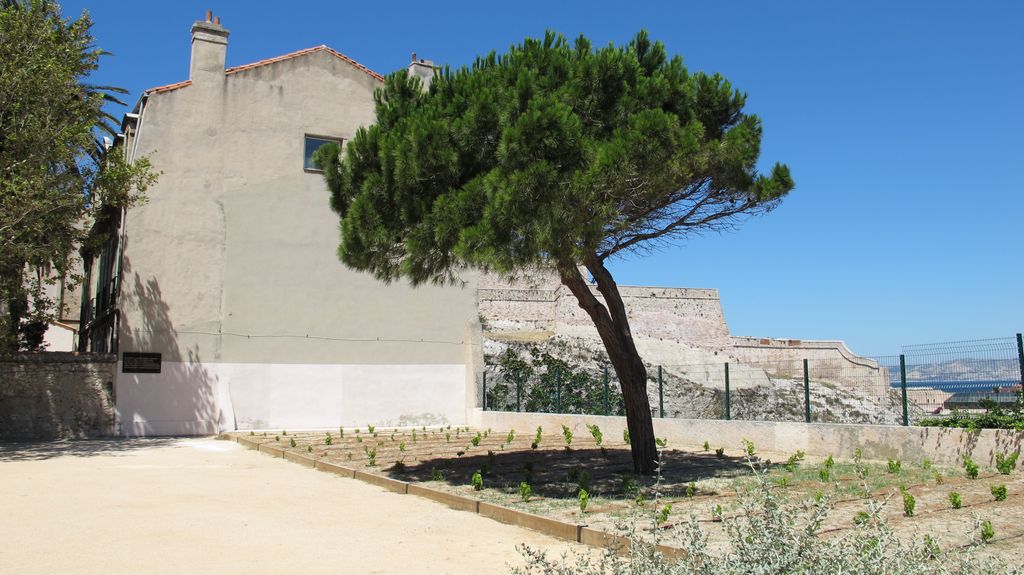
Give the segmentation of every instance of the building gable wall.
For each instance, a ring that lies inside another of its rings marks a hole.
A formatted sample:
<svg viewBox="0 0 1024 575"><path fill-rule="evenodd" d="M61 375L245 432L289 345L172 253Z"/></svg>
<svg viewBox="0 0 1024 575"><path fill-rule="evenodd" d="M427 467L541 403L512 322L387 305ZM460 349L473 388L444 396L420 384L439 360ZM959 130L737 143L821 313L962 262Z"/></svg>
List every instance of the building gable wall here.
<svg viewBox="0 0 1024 575"><path fill-rule="evenodd" d="M358 129L374 121L373 90L380 84L374 78L324 50L314 52L151 95L142 110L134 156L148 156L162 175L147 204L130 211L126 219L121 310L120 351L160 352L166 365L162 374L123 374L118 378L121 431L127 434L202 433L224 429L294 425L336 427L347 416L380 423L462 423L472 380L472 341L477 318L475 283L460 287L385 285L367 274L348 269L337 260L338 218L329 208L329 196L321 174L303 170L304 135L352 138ZM378 402L365 402L365 388L374 387ZM412 366L421 377L409 379Z"/></svg>

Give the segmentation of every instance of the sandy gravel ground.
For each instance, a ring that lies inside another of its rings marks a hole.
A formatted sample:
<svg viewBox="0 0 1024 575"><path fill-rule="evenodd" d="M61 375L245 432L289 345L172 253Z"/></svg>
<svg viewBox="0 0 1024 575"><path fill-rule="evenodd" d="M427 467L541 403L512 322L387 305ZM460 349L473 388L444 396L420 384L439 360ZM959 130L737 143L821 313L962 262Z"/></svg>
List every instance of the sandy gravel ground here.
<svg viewBox="0 0 1024 575"><path fill-rule="evenodd" d="M153 439L147 440L74 442L31 445L0 445L0 573L219 573L472 574L507 573L509 564L522 564L515 545L525 543L557 553L581 546L442 506L422 498L391 493L358 481L337 477L249 451L232 442L209 439Z"/></svg>

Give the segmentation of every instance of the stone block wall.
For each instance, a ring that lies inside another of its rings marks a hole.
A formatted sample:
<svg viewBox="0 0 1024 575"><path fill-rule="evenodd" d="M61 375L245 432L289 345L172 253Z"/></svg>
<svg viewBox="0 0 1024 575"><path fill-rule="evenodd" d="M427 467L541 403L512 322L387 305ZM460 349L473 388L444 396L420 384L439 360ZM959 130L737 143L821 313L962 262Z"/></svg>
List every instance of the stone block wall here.
<svg viewBox="0 0 1024 575"><path fill-rule="evenodd" d="M730 346L729 334L717 290L712 289L618 286L634 332L639 337L672 340L705 348L725 349ZM569 335L596 336L592 320L579 306L574 296L553 278L547 277L536 278L532 283L503 284L493 278L484 277L478 291L480 316L486 332L547 331ZM604 299L593 285L591 289L600 301Z"/></svg>
<svg viewBox="0 0 1024 575"><path fill-rule="evenodd" d="M711 350L724 350L730 345L729 333L717 290L700 288L673 288L630 286L618 286L629 318L632 331L636 336L657 339L671 340ZM558 321L563 332L572 333L578 330L594 331L593 324L588 314L578 306L576 298L564 288L558 300ZM603 301L595 286L592 292Z"/></svg>
<svg viewBox="0 0 1024 575"><path fill-rule="evenodd" d="M79 355L71 353L47 352L35 354L19 354L9 358L0 358L0 440L41 440L108 436L114 433L114 407L113 386L117 365L116 356L112 354Z"/></svg>
<svg viewBox="0 0 1024 575"><path fill-rule="evenodd" d="M733 336L731 354L742 362L754 364L791 363L794 377L802 377L802 359L809 360L810 380L815 381L824 381L852 389L877 400L885 399L890 386L888 371L874 360L856 355L847 348L844 342L835 340L785 340L739 336Z"/></svg>

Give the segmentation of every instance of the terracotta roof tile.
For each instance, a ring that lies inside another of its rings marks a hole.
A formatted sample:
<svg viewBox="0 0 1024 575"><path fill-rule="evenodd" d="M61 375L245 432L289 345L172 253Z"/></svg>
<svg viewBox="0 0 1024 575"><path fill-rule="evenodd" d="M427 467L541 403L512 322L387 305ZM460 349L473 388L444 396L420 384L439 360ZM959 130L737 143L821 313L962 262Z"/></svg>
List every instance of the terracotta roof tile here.
<svg viewBox="0 0 1024 575"><path fill-rule="evenodd" d="M287 60L304 55L322 51L326 52L346 62L379 81L383 81L383 76L373 71L354 60L340 53L325 45L314 47L297 51L276 57L262 60L249 64L227 68L224 73L228 75ZM152 88L145 90L144 94L164 93L191 85L191 80L184 81Z"/></svg>
<svg viewBox="0 0 1024 575"><path fill-rule="evenodd" d="M191 80L188 80L179 82L162 86L151 88L144 91L144 94L150 94L167 92L190 85L191 85Z"/></svg>

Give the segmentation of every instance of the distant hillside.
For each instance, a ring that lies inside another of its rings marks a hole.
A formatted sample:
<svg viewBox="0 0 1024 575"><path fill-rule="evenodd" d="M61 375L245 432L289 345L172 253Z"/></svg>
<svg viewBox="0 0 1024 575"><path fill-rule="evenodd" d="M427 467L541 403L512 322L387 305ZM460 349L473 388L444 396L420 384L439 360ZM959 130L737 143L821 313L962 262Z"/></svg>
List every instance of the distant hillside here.
<svg viewBox="0 0 1024 575"><path fill-rule="evenodd" d="M1020 382L1020 372L1017 360L1013 359L958 359L948 361L914 364L907 364L907 378L909 383L976 382L980 384L989 384L995 382L1000 382L1007 386ZM890 382L899 383L899 367L892 367Z"/></svg>

